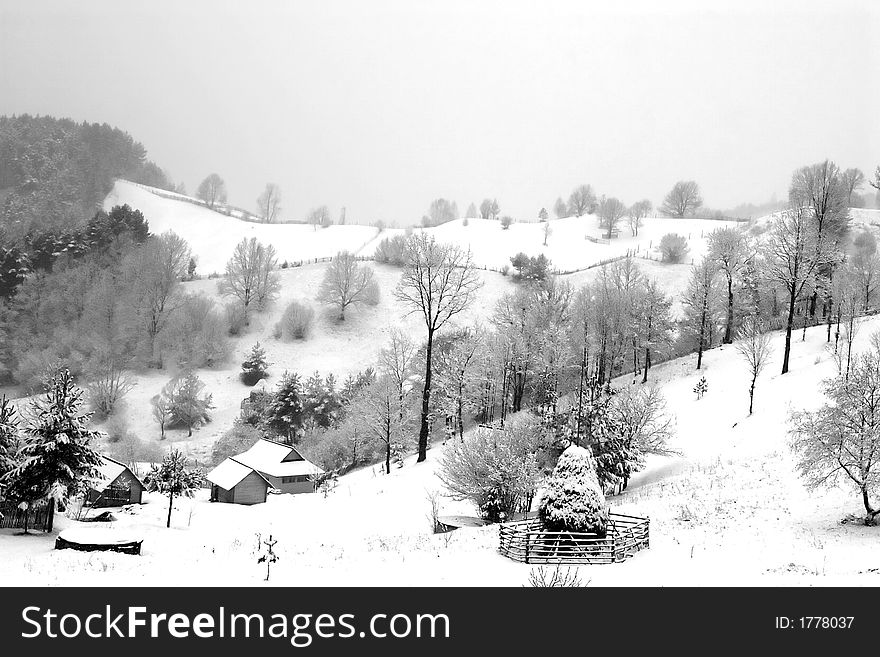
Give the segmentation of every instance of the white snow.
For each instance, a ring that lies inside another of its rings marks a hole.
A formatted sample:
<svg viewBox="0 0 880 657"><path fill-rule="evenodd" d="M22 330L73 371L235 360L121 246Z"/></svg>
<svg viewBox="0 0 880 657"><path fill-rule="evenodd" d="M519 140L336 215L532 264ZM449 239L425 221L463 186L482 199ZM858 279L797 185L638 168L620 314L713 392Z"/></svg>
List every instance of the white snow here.
<svg viewBox="0 0 880 657"><path fill-rule="evenodd" d="M859 497L847 488L809 494L793 471L793 458L787 446L786 421L788 410L814 406L822 400L818 383L836 371L826 347L824 326L808 329L805 343L795 334L790 373L779 375L783 335L773 334L774 356L766 374L758 381L754 416L747 416L747 371L737 351L729 346L706 352L703 372L695 373L693 356L651 369L678 422L676 444L683 456L673 459L651 459L647 470L633 479L627 494L609 499L612 511L651 517L651 547L622 564L582 567L578 575L592 586L661 585L878 585L876 549L880 528L840 522L848 513L861 514ZM261 585L264 572L255 561L256 534L274 534L280 557L268 585L524 585L531 567L508 560L497 553L497 527L465 528L443 535L430 534L428 491L443 490L434 472L443 446L434 446L425 462L417 465L411 457L388 477L369 467L344 476L330 495L270 495L267 503L248 507L208 502L205 490L192 500L176 500L171 529L164 528L168 498L146 493L146 504L114 512L119 526L144 537L142 556L52 550L54 536L16 536L14 530L0 530L0 578L8 585ZM855 349L865 349L871 332L880 329L880 319L863 320ZM441 514L475 514L469 504L441 499ZM697 401L691 387L704 374L710 389ZM59 514L58 530L82 524Z"/></svg>

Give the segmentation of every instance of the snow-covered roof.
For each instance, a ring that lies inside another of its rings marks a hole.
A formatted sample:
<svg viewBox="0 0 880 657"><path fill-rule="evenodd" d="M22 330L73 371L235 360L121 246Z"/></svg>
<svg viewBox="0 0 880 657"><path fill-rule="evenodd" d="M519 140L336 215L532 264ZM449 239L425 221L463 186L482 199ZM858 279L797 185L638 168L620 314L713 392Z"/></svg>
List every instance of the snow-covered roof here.
<svg viewBox="0 0 880 657"><path fill-rule="evenodd" d="M99 467L99 476L93 483L92 488L99 492L105 490L120 474L129 469L126 465L107 456L101 454L102 463ZM136 476L132 472L132 476L143 486L143 482Z"/></svg>
<svg viewBox="0 0 880 657"><path fill-rule="evenodd" d="M206 475L206 479L212 483L226 490L230 490L234 487L250 474L256 470L239 462L233 458L227 458ZM261 478L265 479L257 473Z"/></svg>
<svg viewBox="0 0 880 657"><path fill-rule="evenodd" d="M261 439L247 451L234 457L235 460L264 474L275 477L279 477L316 474L324 472L321 468L303 458L296 449L291 446L264 439Z"/></svg>

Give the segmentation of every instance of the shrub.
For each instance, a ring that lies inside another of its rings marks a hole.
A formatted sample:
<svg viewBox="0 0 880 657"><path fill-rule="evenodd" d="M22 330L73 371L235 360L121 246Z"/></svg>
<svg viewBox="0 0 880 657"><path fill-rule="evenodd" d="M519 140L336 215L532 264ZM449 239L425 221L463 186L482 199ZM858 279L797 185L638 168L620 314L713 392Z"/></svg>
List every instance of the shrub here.
<svg viewBox="0 0 880 657"><path fill-rule="evenodd" d="M500 222L503 230L507 230L513 222L513 218L507 215L506 215L501 218Z"/></svg>
<svg viewBox="0 0 880 657"><path fill-rule="evenodd" d="M224 310L227 329L229 335L236 336L241 335L244 331L247 325L247 314L245 308L241 302L236 300L228 303L224 306Z"/></svg>
<svg viewBox="0 0 880 657"><path fill-rule="evenodd" d="M608 512L603 494L598 481L592 456L588 449L572 445L563 452L552 474L548 480L546 490L539 507L539 516L545 528L551 531L591 532L605 537L608 518Z"/></svg>
<svg viewBox="0 0 880 657"><path fill-rule="evenodd" d="M686 256L689 251L689 247L685 238L677 233L668 233L661 238L659 247L662 257L662 262L675 263L680 263Z"/></svg>
<svg viewBox="0 0 880 657"><path fill-rule="evenodd" d="M550 273L550 260L541 254L536 257L531 257L521 252L510 259L511 264L516 271L514 276L515 280L520 281L540 282L545 280Z"/></svg>
<svg viewBox="0 0 880 657"><path fill-rule="evenodd" d="M294 300L286 308L279 323L275 325L274 336L287 342L298 339L305 340L311 336L314 317L314 311L310 306Z"/></svg>
<svg viewBox="0 0 880 657"><path fill-rule="evenodd" d="M438 475L454 499L471 501L478 509L482 517L490 522L497 522L514 513L527 510L534 495L540 474L535 457L537 432L502 430L479 428L463 440L450 442L440 463Z"/></svg>
<svg viewBox="0 0 880 657"><path fill-rule="evenodd" d="M406 241L404 236L398 235L388 238L384 238L377 247L373 258L378 262L395 266L402 267L406 263L405 249Z"/></svg>

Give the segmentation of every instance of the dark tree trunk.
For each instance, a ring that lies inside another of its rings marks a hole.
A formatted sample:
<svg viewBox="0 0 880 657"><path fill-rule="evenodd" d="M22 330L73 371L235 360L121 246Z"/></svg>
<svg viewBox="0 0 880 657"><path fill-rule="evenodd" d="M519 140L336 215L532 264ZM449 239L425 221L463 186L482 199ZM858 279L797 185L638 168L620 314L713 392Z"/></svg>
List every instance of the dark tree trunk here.
<svg viewBox="0 0 880 657"><path fill-rule="evenodd" d="M701 320L698 343L698 356L696 368L697 370L701 369L702 359L704 348L705 325L706 323L706 311L704 310L701 316Z"/></svg>
<svg viewBox="0 0 880 657"><path fill-rule="evenodd" d="M752 379L749 393L750 395L749 415L752 415L753 411L753 406L754 394L756 383L756 375L753 374L753 378Z"/></svg>
<svg viewBox="0 0 880 657"><path fill-rule="evenodd" d="M648 380L648 372L651 366L651 357L650 348L646 346L645 355L645 359L643 371L643 376L642 383L646 383Z"/></svg>
<svg viewBox="0 0 880 657"><path fill-rule="evenodd" d="M432 379L432 363L433 331L429 331L427 340L425 378L422 399L421 419L418 446L418 453L417 462L423 462L426 458L429 428L428 430L428 420L430 396Z"/></svg>
<svg viewBox="0 0 880 657"><path fill-rule="evenodd" d="M785 338L784 354L781 374L786 374L789 370L789 365L791 344L796 298L796 293L794 289L791 289L789 295L789 304Z"/></svg>
<svg viewBox="0 0 880 657"><path fill-rule="evenodd" d="M386 469L386 475L390 475L390 469L391 447L391 439L389 435L386 445L386 457L385 461Z"/></svg>
<svg viewBox="0 0 880 657"><path fill-rule="evenodd" d="M173 503L174 496L173 493L169 493L169 505L167 517L166 528L170 528L171 517L172 513Z"/></svg>
<svg viewBox="0 0 880 657"><path fill-rule="evenodd" d="M734 303L733 280L732 275L728 275L728 298L727 319L723 343L728 344L732 343L733 339Z"/></svg>

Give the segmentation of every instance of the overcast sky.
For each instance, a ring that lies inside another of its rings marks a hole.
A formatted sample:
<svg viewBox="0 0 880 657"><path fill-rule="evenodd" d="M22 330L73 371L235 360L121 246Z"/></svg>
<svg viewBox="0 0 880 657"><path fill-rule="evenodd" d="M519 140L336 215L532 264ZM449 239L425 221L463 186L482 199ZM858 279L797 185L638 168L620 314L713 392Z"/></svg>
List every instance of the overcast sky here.
<svg viewBox="0 0 880 657"><path fill-rule="evenodd" d="M645 196L657 204L677 179L696 179L709 206L722 207L784 195L793 168L826 158L870 172L880 161L880 42L880 3L873 1L604 2L360 1L151 0L147 2L0 0L0 113L48 114L117 125L146 146L150 157L193 192L203 177L214 170L227 181L230 202L254 209L256 197L269 180L281 185L284 217L301 218L312 207L325 204L359 221L416 222L436 196L455 200L461 210L487 196L498 198L503 214L530 218L581 182L630 203Z"/></svg>

